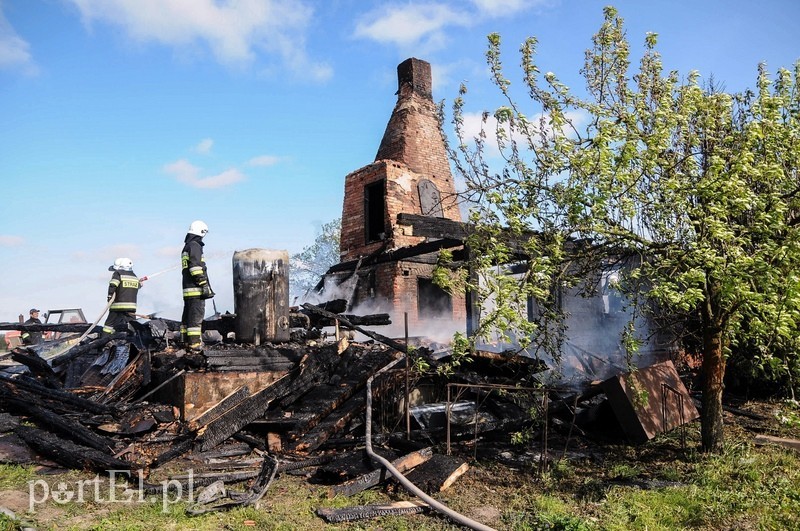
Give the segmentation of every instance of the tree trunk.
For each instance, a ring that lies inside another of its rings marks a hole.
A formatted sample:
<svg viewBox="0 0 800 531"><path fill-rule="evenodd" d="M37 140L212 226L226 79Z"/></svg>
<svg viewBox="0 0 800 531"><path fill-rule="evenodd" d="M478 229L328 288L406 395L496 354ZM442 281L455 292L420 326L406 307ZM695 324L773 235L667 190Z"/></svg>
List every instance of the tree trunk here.
<svg viewBox="0 0 800 531"><path fill-rule="evenodd" d="M703 451L716 453L722 450L724 436L723 429L723 410L722 406L723 382L726 365L723 349L722 327L704 320L703 333L703 352L702 369L703 373L702 388L701 435Z"/></svg>

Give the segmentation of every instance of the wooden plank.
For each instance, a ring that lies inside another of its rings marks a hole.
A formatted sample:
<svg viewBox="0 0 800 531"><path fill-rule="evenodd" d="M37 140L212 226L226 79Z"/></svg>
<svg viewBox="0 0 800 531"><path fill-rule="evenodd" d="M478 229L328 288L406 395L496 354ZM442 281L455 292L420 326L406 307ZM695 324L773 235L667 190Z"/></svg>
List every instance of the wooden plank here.
<svg viewBox="0 0 800 531"><path fill-rule="evenodd" d="M361 476L353 480L334 486L331 490L332 495L338 495L351 496L382 483L388 476L386 469L380 468L367 474ZM418 451L412 452L393 461L392 465L401 473L411 469L430 459L433 454L431 448L426 448Z"/></svg>
<svg viewBox="0 0 800 531"><path fill-rule="evenodd" d="M303 308L328 318L337 320L344 325L350 328L358 331L400 352L405 353L406 351L406 346L397 342L390 338L362 328L352 323L347 319L335 314L333 314L308 303L303 304Z"/></svg>
<svg viewBox="0 0 800 531"><path fill-rule="evenodd" d="M46 383L48 387L59 389L63 387L60 380L47 362L36 354L33 350L29 349L18 348L11 352L11 359L27 367L32 374Z"/></svg>
<svg viewBox="0 0 800 531"><path fill-rule="evenodd" d="M388 504L374 504L348 507L336 509L332 508L321 508L317 509L317 515L324 519L327 523L336 523L362 520L387 516L395 516L421 513L427 511L430 507L425 503L418 500L411 501L401 501Z"/></svg>
<svg viewBox="0 0 800 531"><path fill-rule="evenodd" d="M78 423L39 406L29 401L5 396L5 403L14 406L14 410L36 419L41 426L61 434L79 443L101 451L112 451L115 445L114 440L100 436Z"/></svg>
<svg viewBox="0 0 800 531"><path fill-rule="evenodd" d="M780 446L798 451L800 451L800 440L796 439L782 438L773 436L765 435L757 435L753 441L757 444L775 444Z"/></svg>
<svg viewBox="0 0 800 531"><path fill-rule="evenodd" d="M294 445L294 450L298 452L310 452L316 450L330 438L334 435L339 432L355 417L364 411L366 406L365 396L361 395L357 395L347 400L346 407L338 408L333 412L323 421L319 423L312 429L303 435Z"/></svg>
<svg viewBox="0 0 800 531"><path fill-rule="evenodd" d="M470 224L443 218L406 213L401 213L397 215L397 222L399 225L412 226L413 236L432 238L448 238L464 240L468 237L472 229Z"/></svg>
<svg viewBox="0 0 800 531"><path fill-rule="evenodd" d="M242 402L234 407L198 432L197 447L200 451L209 450L243 428L245 426L263 415L272 401L287 394L297 385L301 385L304 381L313 380L318 370L333 358L338 358L335 347L325 346L306 358L306 361L267 387L255 393Z"/></svg>
<svg viewBox="0 0 800 531"><path fill-rule="evenodd" d="M211 423L233 407L240 403L251 394L247 385L242 385L230 393L205 412L195 419L191 420L189 425L193 430Z"/></svg>
<svg viewBox="0 0 800 531"><path fill-rule="evenodd" d="M111 381L103 392L99 397L99 401L105 403L125 401L133 397L140 388L150 383L151 371L149 352L145 351L140 353Z"/></svg>
<svg viewBox="0 0 800 531"><path fill-rule="evenodd" d="M77 412L87 412L98 414L110 413L117 414L117 408L113 406L98 403L81 397L66 391L47 388L34 380L26 377L19 377L15 378L2 373L0 373L0 381L12 386L28 391L28 392L38 396L42 399L51 400L62 405L65 410L71 410Z"/></svg>
<svg viewBox="0 0 800 531"><path fill-rule="evenodd" d="M119 459L100 451L84 446L76 444L71 441L60 438L49 432L39 429L26 426L19 426L15 431L35 452L60 464L72 469L106 472L110 470L121 471L131 471L132 463Z"/></svg>
<svg viewBox="0 0 800 531"><path fill-rule="evenodd" d="M440 454L435 454L431 459L417 467L406 475L407 479L426 493L431 494L445 490L470 468L468 464L457 457Z"/></svg>
<svg viewBox="0 0 800 531"><path fill-rule="evenodd" d="M290 360L284 359L268 359L253 357L234 357L230 358L207 358L207 365L210 370L236 370L242 372L248 372L254 370L279 371L288 370L294 367L296 364Z"/></svg>
<svg viewBox="0 0 800 531"><path fill-rule="evenodd" d="M362 260L354 260L338 264L331 267L326 274L354 270L358 267L365 267L382 263L398 261L423 255L437 252L443 249L448 249L463 246L463 240L450 238L445 238L436 240L423 242L415 245L403 247L368 257Z"/></svg>

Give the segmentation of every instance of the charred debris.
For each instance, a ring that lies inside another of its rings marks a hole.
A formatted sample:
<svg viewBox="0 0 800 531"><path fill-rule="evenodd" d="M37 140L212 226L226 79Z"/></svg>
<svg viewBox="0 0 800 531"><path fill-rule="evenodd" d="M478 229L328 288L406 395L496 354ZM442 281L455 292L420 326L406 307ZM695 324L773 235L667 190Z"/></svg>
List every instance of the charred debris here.
<svg viewBox="0 0 800 531"><path fill-rule="evenodd" d="M492 459L516 467L544 468L568 450L585 447L585 442L621 432L637 444L695 418L696 412L671 363L658 364L636 373L639 383L659 391L652 409L629 400L630 375L620 375L600 383L587 379L583 388L547 388L538 379L547 366L526 357L480 351L467 363L446 370L450 349L421 337L387 338L372 329L390 323L388 315L345 315L345 300L320 305L306 304L289 312L288 341L247 344L228 339L235 336L236 316L228 313L204 322L205 350L194 354L170 344L180 323L156 318L134 322L127 334L90 334L78 344L73 338L91 325L34 325L43 330L62 331L62 340L33 347L18 347L0 359L0 457L4 462L35 463L101 472L113 470L153 479L144 488L158 491L165 470L191 469L191 474L173 473L168 478L207 488L190 511L195 514L255 503L267 495L269 484L280 474L304 474L312 482L329 484L331 495L349 495L393 481L378 455L425 493L432 494L451 486L475 458ZM337 521L428 510L425 501L319 512L322 519ZM526 444L511 444L514 434L527 433ZM24 325L2 324L3 329L20 329Z"/></svg>

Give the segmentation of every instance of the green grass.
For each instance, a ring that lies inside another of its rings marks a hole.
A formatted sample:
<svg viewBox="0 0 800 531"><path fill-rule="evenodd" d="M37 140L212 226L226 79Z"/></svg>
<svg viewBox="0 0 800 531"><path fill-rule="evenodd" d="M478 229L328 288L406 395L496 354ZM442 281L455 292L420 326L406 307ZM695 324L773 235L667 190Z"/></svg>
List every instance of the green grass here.
<svg viewBox="0 0 800 531"><path fill-rule="evenodd" d="M34 468L25 466L4 464L0 464L0 490L27 488L27 482L37 478Z"/></svg>
<svg viewBox="0 0 800 531"><path fill-rule="evenodd" d="M683 449L674 436L664 436L639 447L615 446L594 449L584 457L556 461L542 477L530 469L514 470L491 463L472 463L470 471L446 491L433 497L454 510L500 530L600 531L637 530L800 529L800 453L775 446L755 446L748 431L730 434L725 450L719 456L697 453L699 433L693 431L687 447ZM219 529L314 530L454 531L459 528L442 516L434 514L397 516L335 525L325 523L315 512L320 507L337 508L410 499L404 492L371 489L352 497L328 497L327 487L309 484L303 477L279 476L258 506L188 517L184 503L171 504L163 511L161 499L145 503L75 503L43 505L37 513L16 515L34 522L39 529L143 530L166 529L215 530ZM43 479L54 485L61 477L36 476L32 468L0 465L0 488L27 492L29 480ZM0 530L15 529L15 522L0 515ZM69 472L62 481L90 478L86 473ZM795 430L783 435L797 438L800 434ZM641 488L645 485L669 485L665 487Z"/></svg>

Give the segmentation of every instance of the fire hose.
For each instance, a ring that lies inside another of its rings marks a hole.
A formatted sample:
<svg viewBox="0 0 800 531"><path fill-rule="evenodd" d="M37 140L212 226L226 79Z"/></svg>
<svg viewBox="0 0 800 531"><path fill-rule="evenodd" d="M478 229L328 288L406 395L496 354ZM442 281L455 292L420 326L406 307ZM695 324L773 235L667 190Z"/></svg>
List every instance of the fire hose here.
<svg viewBox="0 0 800 531"><path fill-rule="evenodd" d="M471 519L454 511L426 494L411 482L387 460L373 451L371 438L372 382L375 377L387 371L399 362L407 359L407 355L390 363L368 378L366 385L366 451L370 458L379 463L402 484L404 488L421 499L434 509L448 517L456 523L477 531L495 531L494 529Z"/></svg>
<svg viewBox="0 0 800 531"><path fill-rule="evenodd" d="M106 305L96 320L80 337L76 343L78 344L96 327L99 322L107 312L114 301L116 296L115 292L109 299Z"/></svg>
<svg viewBox="0 0 800 531"><path fill-rule="evenodd" d="M116 297L116 293L112 294L103 310L92 325L81 335L77 342L78 344L95 328L106 313L110 308ZM146 276L139 278L140 284L152 278L181 267L180 265L176 265Z"/></svg>

